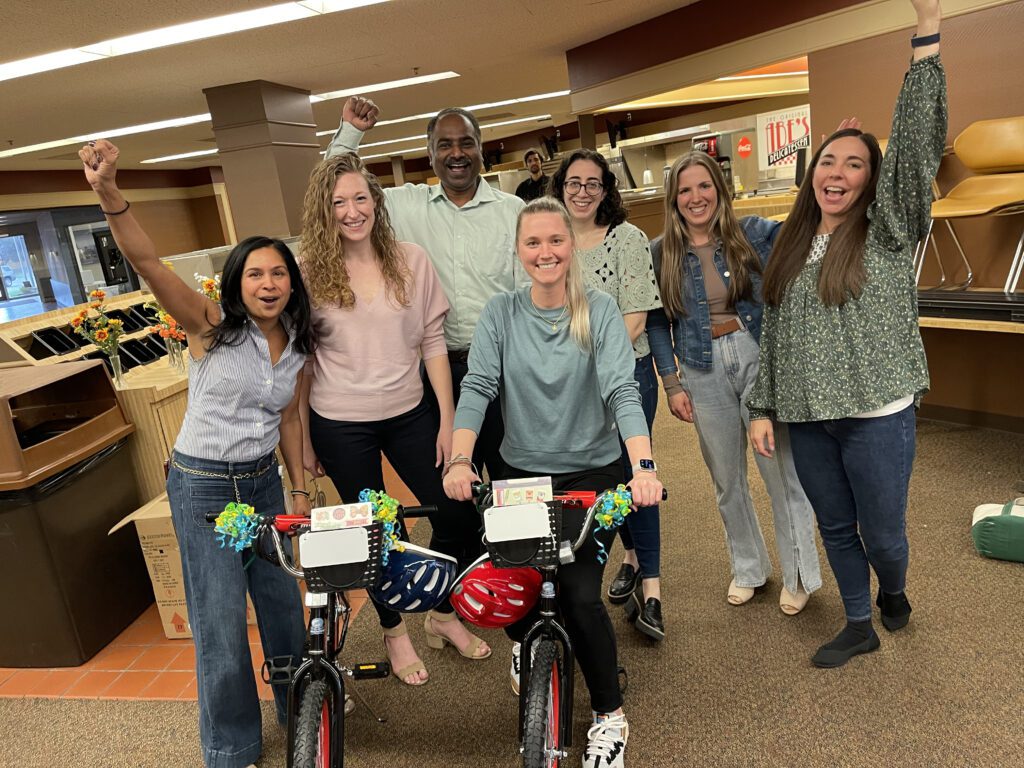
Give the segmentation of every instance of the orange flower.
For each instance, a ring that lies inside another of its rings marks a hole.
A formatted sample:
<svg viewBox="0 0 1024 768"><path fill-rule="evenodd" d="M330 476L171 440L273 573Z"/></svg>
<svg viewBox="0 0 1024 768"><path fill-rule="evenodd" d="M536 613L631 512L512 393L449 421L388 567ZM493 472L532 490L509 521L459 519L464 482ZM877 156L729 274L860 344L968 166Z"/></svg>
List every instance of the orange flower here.
<svg viewBox="0 0 1024 768"><path fill-rule="evenodd" d="M108 331L104 329L99 329L94 333L95 340L97 343L105 341L108 339L109 335Z"/></svg>
<svg viewBox="0 0 1024 768"><path fill-rule="evenodd" d="M83 319L80 315L71 319L70 324L73 328L77 328L81 326Z"/></svg>
<svg viewBox="0 0 1024 768"><path fill-rule="evenodd" d="M160 326L152 326L147 329L148 332L152 334L156 334L160 332L161 330Z"/></svg>
<svg viewBox="0 0 1024 768"><path fill-rule="evenodd" d="M159 335L163 338L169 338L171 334L171 332L167 329L163 328L159 330Z"/></svg>
<svg viewBox="0 0 1024 768"><path fill-rule="evenodd" d="M102 306L102 302L97 300L98 301L94 301L90 302L89 306L93 309L97 309Z"/></svg>

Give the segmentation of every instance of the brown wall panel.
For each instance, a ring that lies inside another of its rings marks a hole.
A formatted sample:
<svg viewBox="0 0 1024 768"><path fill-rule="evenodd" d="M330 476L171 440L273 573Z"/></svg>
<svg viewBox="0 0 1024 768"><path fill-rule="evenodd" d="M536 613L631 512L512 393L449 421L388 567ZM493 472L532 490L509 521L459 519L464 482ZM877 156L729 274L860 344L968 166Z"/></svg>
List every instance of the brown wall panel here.
<svg viewBox="0 0 1024 768"><path fill-rule="evenodd" d="M189 252L207 247L212 244L203 241L203 237L197 229L190 200L163 200L161 201L141 201L132 205L132 211L140 224L154 242L159 257L165 257Z"/></svg>
<svg viewBox="0 0 1024 768"><path fill-rule="evenodd" d="M47 193L67 191L88 191L89 187L81 170L53 170L49 171L0 171L0 195L38 193ZM204 167L195 169L165 170L119 170L117 176L118 186L123 189L149 189L199 186L224 179L217 167L217 178L213 178L213 168Z"/></svg>
<svg viewBox="0 0 1024 768"><path fill-rule="evenodd" d="M570 87L574 91L739 40L845 8L861 4L864 0L790 0L768 3L761 0L734 0L727 4L717 0L702 0L567 51L566 56Z"/></svg>

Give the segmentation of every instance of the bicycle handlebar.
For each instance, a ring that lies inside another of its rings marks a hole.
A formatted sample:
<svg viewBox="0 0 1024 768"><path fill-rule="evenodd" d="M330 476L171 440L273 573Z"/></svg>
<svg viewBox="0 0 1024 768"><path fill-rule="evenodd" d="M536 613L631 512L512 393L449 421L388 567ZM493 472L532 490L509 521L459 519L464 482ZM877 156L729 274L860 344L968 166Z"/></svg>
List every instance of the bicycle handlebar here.
<svg viewBox="0 0 1024 768"><path fill-rule="evenodd" d="M579 537L572 545L573 552L579 551L583 544L605 495L611 491L609 490L597 495L593 503L588 509ZM479 508L479 502L492 490L489 483L472 483L472 491ZM578 498L566 495L554 494L553 500L557 501L572 500L578 502ZM668 497L667 489L662 488L662 501L666 501Z"/></svg>
<svg viewBox="0 0 1024 768"><path fill-rule="evenodd" d="M275 516L261 516L259 524L258 539L265 533L269 534L280 566L296 579L305 580L304 570L295 567L294 562L286 553L283 546L282 534L292 537L310 526L310 517L295 515L277 515ZM399 506L400 516L404 518L418 518L425 517L437 511L436 505L421 505L407 507ZM211 512L205 515L207 522L214 523L221 513ZM268 560L257 544L255 552Z"/></svg>

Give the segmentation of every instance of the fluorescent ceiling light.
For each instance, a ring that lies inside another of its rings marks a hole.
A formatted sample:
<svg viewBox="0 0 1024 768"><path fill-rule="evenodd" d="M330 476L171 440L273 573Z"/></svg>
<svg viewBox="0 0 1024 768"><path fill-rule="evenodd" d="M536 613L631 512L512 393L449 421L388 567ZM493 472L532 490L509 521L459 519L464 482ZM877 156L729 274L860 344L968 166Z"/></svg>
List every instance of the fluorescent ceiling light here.
<svg viewBox="0 0 1024 768"><path fill-rule="evenodd" d="M309 100L315 103L320 101L336 99L354 95L358 95L405 87L447 79L459 77L458 73L450 71L425 75L351 88L342 90L311 95Z"/></svg>
<svg viewBox="0 0 1024 768"><path fill-rule="evenodd" d="M747 80L776 78L796 76L804 76L809 74L807 69L797 71L760 74L746 75L728 76L716 78L715 82L740 81Z"/></svg>
<svg viewBox="0 0 1024 768"><path fill-rule="evenodd" d="M415 147L398 150L391 152L365 156L361 156L362 161L386 157L390 157L396 155L403 155L415 152L427 151L427 146L423 146L421 147Z"/></svg>
<svg viewBox="0 0 1024 768"><path fill-rule="evenodd" d="M486 124L482 124L480 128L485 129L533 121L539 121L550 119L551 115L539 115ZM426 139L426 134L423 134L376 142L360 144L359 149L361 150L384 145Z"/></svg>
<svg viewBox="0 0 1024 768"><path fill-rule="evenodd" d="M384 0L303 0L194 21L107 40L73 49L63 50L25 59L0 64L0 81L17 78L106 58L134 53L287 22L318 15L343 11L388 1Z"/></svg>
<svg viewBox="0 0 1024 768"><path fill-rule="evenodd" d="M215 154L219 151L216 149L203 150L190 152L143 160L139 162L143 164L149 164L165 162L176 160Z"/></svg>
<svg viewBox="0 0 1024 768"><path fill-rule="evenodd" d="M210 120L210 113L196 115L102 131L97 131L92 134L72 137L0 151L0 159L74 144L82 144L97 138L108 138L141 133L189 125Z"/></svg>

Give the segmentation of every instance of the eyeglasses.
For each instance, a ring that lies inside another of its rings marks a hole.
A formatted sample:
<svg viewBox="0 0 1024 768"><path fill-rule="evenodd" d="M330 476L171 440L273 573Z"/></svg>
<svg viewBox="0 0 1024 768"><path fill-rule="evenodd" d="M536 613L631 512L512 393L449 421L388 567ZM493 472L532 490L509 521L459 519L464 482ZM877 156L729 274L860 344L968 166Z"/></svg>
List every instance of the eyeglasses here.
<svg viewBox="0 0 1024 768"><path fill-rule="evenodd" d="M564 183L564 189L570 194L577 194L581 189L585 189L586 193L591 196L595 196L603 190L604 186L602 183L595 181L588 181L585 184L575 180L571 180Z"/></svg>

